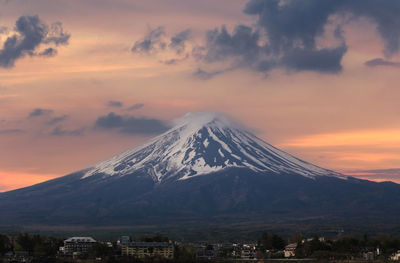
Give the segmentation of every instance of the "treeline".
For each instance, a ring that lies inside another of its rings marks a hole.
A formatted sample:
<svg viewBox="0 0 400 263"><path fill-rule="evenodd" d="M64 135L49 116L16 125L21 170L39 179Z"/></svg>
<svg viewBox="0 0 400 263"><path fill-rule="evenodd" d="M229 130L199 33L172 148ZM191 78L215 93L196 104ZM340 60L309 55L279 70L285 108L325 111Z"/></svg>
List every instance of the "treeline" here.
<svg viewBox="0 0 400 263"><path fill-rule="evenodd" d="M279 235L273 234L263 233L258 241L258 250L265 257L278 257L280 255L276 253L282 250L290 243L296 243L297 247L295 251L295 258L302 258L311 257L315 258L336 259L347 259L360 256L364 252L374 252L378 256L378 250L381 257L386 258L393 253L400 250L400 237L395 237L387 235L379 235L371 237L365 235L362 237L348 236L326 240L315 237L311 239L305 239L300 235L295 235L288 239L285 239Z"/></svg>
<svg viewBox="0 0 400 263"><path fill-rule="evenodd" d="M3 255L10 251L16 252L20 251L24 251L30 254L30 255L47 256L55 255L59 249L59 247L63 245L63 240L58 238L52 237L48 237L37 235L30 235L26 233L21 233L16 235L11 238L8 236L0 234L0 254Z"/></svg>
<svg viewBox="0 0 400 263"><path fill-rule="evenodd" d="M386 258L396 251L400 249L400 238L386 235L371 237L365 235L361 238L349 236L322 242L317 238L305 243L300 242L296 250L296 257L308 257L325 258L344 259L348 259L352 257L356 257L365 252L374 252L375 255L379 257Z"/></svg>

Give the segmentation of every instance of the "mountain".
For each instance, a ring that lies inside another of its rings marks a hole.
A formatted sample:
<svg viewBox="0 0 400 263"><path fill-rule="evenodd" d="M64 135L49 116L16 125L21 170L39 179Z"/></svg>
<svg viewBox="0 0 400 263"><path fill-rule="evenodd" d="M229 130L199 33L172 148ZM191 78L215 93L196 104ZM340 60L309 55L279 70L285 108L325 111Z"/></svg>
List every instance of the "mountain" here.
<svg viewBox="0 0 400 263"><path fill-rule="evenodd" d="M267 173L280 174L285 173L302 175L311 178L318 176L332 176L340 178L346 178L346 176L313 165L296 158L268 144L242 128L232 120L221 114L209 112L189 113L175 121L173 128L142 146L125 152L106 161L98 164L88 170L82 178L86 178L98 174L103 174L107 176L122 176L140 171L151 176L155 183L160 183L166 180L183 180L190 179L196 176L213 173L231 168L242 168L258 173Z"/></svg>
<svg viewBox="0 0 400 263"><path fill-rule="evenodd" d="M0 194L0 224L41 224L62 225L71 224L94 225L123 225L161 223L203 222L211 219L224 222L234 222L240 220L267 220L287 218L295 219L316 217L331 218L373 217L380 219L400 217L400 185L388 182L378 183L353 178L310 164L274 147L258 138L239 124L222 114L204 112L206 113L190 113L174 121L172 128L140 147L132 149L87 169L33 186Z"/></svg>

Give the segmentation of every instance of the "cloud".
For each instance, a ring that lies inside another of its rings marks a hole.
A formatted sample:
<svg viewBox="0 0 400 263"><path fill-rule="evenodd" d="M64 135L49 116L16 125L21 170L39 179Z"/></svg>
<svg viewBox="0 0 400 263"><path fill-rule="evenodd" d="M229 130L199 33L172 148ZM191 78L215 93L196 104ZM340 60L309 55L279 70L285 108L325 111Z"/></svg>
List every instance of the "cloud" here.
<svg viewBox="0 0 400 263"><path fill-rule="evenodd" d="M51 24L46 37L43 41L43 43L48 44L54 43L57 46L61 45L68 44L70 38L70 34L66 32L65 33L61 22L56 22Z"/></svg>
<svg viewBox="0 0 400 263"><path fill-rule="evenodd" d="M194 76L204 79L212 78L222 72L243 68L266 74L275 69L283 69L289 72L309 71L327 74L338 74L343 70L342 61L348 49L345 36L343 32L343 27L350 22L360 18L366 18L376 25L377 31L384 43L383 52L384 56L388 58L400 50L400 0L383 0L377 4L376 0L248 0L243 12L255 18L255 25L238 24L231 32L224 25L206 32L204 44L192 46L192 51L189 55L198 63L197 67L202 69L195 72ZM171 38L170 48L177 48L179 54L187 48L185 43L190 35L190 30L185 30ZM397 66L396 62L382 61L367 62L368 66L382 65L389 66ZM173 65L180 61L178 57L160 61L168 65ZM207 67L219 64L220 70L214 70L209 74ZM161 26L162 30L158 35L164 35L165 31ZM318 41L332 37L330 41ZM226 64L221 66L221 62ZM152 43L149 39L148 43Z"/></svg>
<svg viewBox="0 0 400 263"><path fill-rule="evenodd" d="M24 133L24 131L20 129L2 129L4 130L0 130L0 134L19 134Z"/></svg>
<svg viewBox="0 0 400 263"><path fill-rule="evenodd" d="M142 103L137 103L133 105L126 109L126 110L131 111L140 109L144 107L144 104Z"/></svg>
<svg viewBox="0 0 400 263"><path fill-rule="evenodd" d="M377 58L365 62L365 65L369 67L385 66L394 67L400 67L400 62L395 62L389 61L381 58Z"/></svg>
<svg viewBox="0 0 400 263"><path fill-rule="evenodd" d="M383 52L387 57L399 51L400 39L400 18L398 14L400 10L400 2L395 0L384 0L377 5L375 0L329 0L325 1L315 0L249 0L245 6L244 13L257 17L256 26L239 25L230 34L224 26L219 29L215 29L208 32L203 61L210 63L229 59L232 67L246 67L258 72L267 72L275 68L282 68L292 72L301 71L312 71L320 73L338 73L342 71L342 59L347 51L346 41L342 33L342 27L347 22L360 17L370 18L377 26L378 31L385 44ZM317 37L324 37L326 26L333 25L331 19L335 14L340 22L335 27L332 33L338 44L333 47L321 47L317 45ZM395 66L396 64L373 61L366 65L388 65ZM345 21L344 16L351 16Z"/></svg>
<svg viewBox="0 0 400 263"><path fill-rule="evenodd" d="M220 30L216 29L208 31L206 35L206 48L207 52L203 58L206 62L214 62L224 60L230 58L237 58L240 64L247 64L257 60L257 58L260 54L261 48L258 43L260 37L258 32L247 26L239 25L234 30L232 34L228 33L226 27L222 26Z"/></svg>
<svg viewBox="0 0 400 263"><path fill-rule="evenodd" d="M46 124L51 125L53 125L64 121L68 119L70 117L67 115L63 115L61 116L55 117L49 120Z"/></svg>
<svg viewBox="0 0 400 263"><path fill-rule="evenodd" d="M54 136L82 136L84 133L84 128L83 128L72 130L63 129L61 126L58 126L52 130L50 134Z"/></svg>
<svg viewBox="0 0 400 263"><path fill-rule="evenodd" d="M339 45L335 47L317 47L316 38L324 33L324 27L328 22L329 12L323 9L320 5L324 6L324 2L319 1L298 1L252 0L247 3L244 13L258 16L257 26L237 25L230 34L225 26L207 32L205 50L202 60L208 63L223 61L230 61L230 68L249 68L254 71L266 73L276 68L282 68L292 72L303 71L313 71L321 73L339 73L342 69L341 61L347 50L339 25L334 32Z"/></svg>
<svg viewBox="0 0 400 263"><path fill-rule="evenodd" d="M339 73L342 69L341 62L342 58L347 51L347 47L343 45L336 48L330 49L311 50L299 49L295 49L288 52L281 58L281 64L289 70L300 71L308 70L311 71L317 71L323 73Z"/></svg>
<svg viewBox="0 0 400 263"><path fill-rule="evenodd" d="M177 64L182 60L178 59L173 58L175 59L169 59L164 61L160 61L164 64L167 65L175 65Z"/></svg>
<svg viewBox="0 0 400 263"><path fill-rule="evenodd" d="M192 74L197 78L203 80L207 80L212 78L225 72L227 71L206 71L200 68L199 68Z"/></svg>
<svg viewBox="0 0 400 263"><path fill-rule="evenodd" d="M121 108L123 105L123 103L119 101L109 101L107 105L110 107Z"/></svg>
<svg viewBox="0 0 400 263"><path fill-rule="evenodd" d="M186 60L190 58L190 55L187 53L186 55L182 57L169 59L165 60L160 60L160 62L166 65L177 65L177 64Z"/></svg>
<svg viewBox="0 0 400 263"><path fill-rule="evenodd" d="M400 18L398 14L400 11L400 2L396 0L386 0L382 1L377 4L375 0L329 0L325 1L313 0L250 0L247 4L244 10L246 14L258 16L258 25L264 30L268 37L269 44L273 52L277 53L302 46L306 49L314 49L316 46L316 38L323 35L325 31L324 26L330 23L329 18L333 15L350 15L352 19L363 17L370 18L377 26L377 30L385 43L384 54L389 55L397 52L399 48L400 32ZM340 24L337 29L340 31Z"/></svg>
<svg viewBox="0 0 400 263"><path fill-rule="evenodd" d="M122 116L112 112L107 115L99 117L96 121L94 127L98 129L107 130L116 130L121 133L133 135L152 135L161 133L167 130L169 127L166 123L161 120L156 119L152 118L136 117L132 116Z"/></svg>
<svg viewBox="0 0 400 263"><path fill-rule="evenodd" d="M185 42L189 39L191 34L191 30L190 29L186 29L186 30L180 32L171 38L170 42L169 47L175 50L177 54L182 54L185 50Z"/></svg>
<svg viewBox="0 0 400 263"><path fill-rule="evenodd" d="M53 114L53 110L49 109L37 108L35 109L31 112L29 113L28 117L30 118L42 116L51 114L52 112Z"/></svg>
<svg viewBox="0 0 400 263"><path fill-rule="evenodd" d="M149 30L148 34L142 39L135 42L135 43L131 50L134 53L145 54L149 54L157 52L159 50L164 50L167 45L168 44L162 40L163 36L165 35L165 31L164 27L159 27L153 30Z"/></svg>
<svg viewBox="0 0 400 263"><path fill-rule="evenodd" d="M53 48L48 48L38 53L38 56L48 57L52 57L57 55L57 50Z"/></svg>
<svg viewBox="0 0 400 263"><path fill-rule="evenodd" d="M188 29L181 31L169 38L168 38L164 27L161 26L153 30L149 30L148 34L141 39L135 42L135 43L131 50L133 53L150 55L158 53L162 51L171 51L175 52L178 57L177 57L159 61L166 65L173 65L188 58L189 58L189 54L185 53L186 49L186 43L191 37L191 29Z"/></svg>
<svg viewBox="0 0 400 263"><path fill-rule="evenodd" d="M40 47L44 45L55 45L55 46L68 44L70 34L64 32L60 22L53 23L50 26L41 21L37 15L33 16L21 16L16 22L14 34L8 37L3 44L3 46L0 50L0 66L6 68L10 68L15 65L15 61L25 56L53 56L57 53L56 49L47 47L45 50L39 51Z"/></svg>

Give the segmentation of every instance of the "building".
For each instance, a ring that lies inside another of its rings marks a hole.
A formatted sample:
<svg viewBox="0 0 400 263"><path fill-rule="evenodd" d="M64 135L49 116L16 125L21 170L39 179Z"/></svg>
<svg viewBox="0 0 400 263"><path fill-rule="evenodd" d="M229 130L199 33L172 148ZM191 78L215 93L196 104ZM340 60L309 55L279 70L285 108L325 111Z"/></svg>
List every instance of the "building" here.
<svg viewBox="0 0 400 263"><path fill-rule="evenodd" d="M284 256L285 258L294 257L295 255L295 251L297 247L297 243L292 243L290 244L289 244L285 247L284 252Z"/></svg>
<svg viewBox="0 0 400 263"><path fill-rule="evenodd" d="M119 245L129 244L131 241L130 237L128 236L121 236L117 243Z"/></svg>
<svg viewBox="0 0 400 263"><path fill-rule="evenodd" d="M397 252L391 255L390 260L397 261L399 261L400 259L400 250L397 251Z"/></svg>
<svg viewBox="0 0 400 263"><path fill-rule="evenodd" d="M211 250L203 249L196 252L196 258L202 259L206 259L210 260L216 258L217 256L218 251L214 250Z"/></svg>
<svg viewBox="0 0 400 263"><path fill-rule="evenodd" d="M169 242L130 242L128 243L121 243L121 251L122 255L129 256L133 256L138 258L155 257L159 257L171 259L174 257L174 245Z"/></svg>
<svg viewBox="0 0 400 263"><path fill-rule="evenodd" d="M375 253L372 251L368 251L370 252L364 252L362 255L364 260L371 261L375 260Z"/></svg>
<svg viewBox="0 0 400 263"><path fill-rule="evenodd" d="M247 244L243 244L241 251L240 258L243 259L254 259L255 254L256 250L256 246L255 245Z"/></svg>
<svg viewBox="0 0 400 263"><path fill-rule="evenodd" d="M61 250L59 251L63 251L65 255L82 254L87 254L94 244L98 242L91 237L72 237L67 239L64 242L64 247L59 249Z"/></svg>

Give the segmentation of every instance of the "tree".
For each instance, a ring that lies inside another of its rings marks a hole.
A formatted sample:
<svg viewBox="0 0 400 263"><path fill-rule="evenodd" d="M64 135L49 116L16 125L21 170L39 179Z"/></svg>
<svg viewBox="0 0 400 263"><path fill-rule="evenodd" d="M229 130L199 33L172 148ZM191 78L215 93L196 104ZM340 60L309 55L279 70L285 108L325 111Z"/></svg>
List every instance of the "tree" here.
<svg viewBox="0 0 400 263"><path fill-rule="evenodd" d="M157 234L154 236L141 236L140 239L141 241L146 242L167 242L169 241L168 237L160 235L161 234Z"/></svg>
<svg viewBox="0 0 400 263"><path fill-rule="evenodd" d="M285 240L281 237L277 235L273 234L275 235L272 235L271 242L273 248L279 250L280 250L284 249L286 244Z"/></svg>
<svg viewBox="0 0 400 263"><path fill-rule="evenodd" d="M271 236L266 232L264 232L258 241L259 246L263 249L262 250L272 249L281 250L285 248L286 243L284 239L278 235L274 234Z"/></svg>
<svg viewBox="0 0 400 263"><path fill-rule="evenodd" d="M16 245L15 249L18 251L27 251L30 253L32 253L34 249L35 244L35 240L29 234L25 233L23 234L18 234L17 238L16 239Z"/></svg>
<svg viewBox="0 0 400 263"><path fill-rule="evenodd" d="M0 255L4 255L7 252L11 250L11 243L9 239L6 235L1 235L0 233Z"/></svg>
<svg viewBox="0 0 400 263"><path fill-rule="evenodd" d="M112 255L112 249L107 246L106 244L102 243L95 243L90 250L90 253L89 253L91 257L96 258L98 257L103 258Z"/></svg>
<svg viewBox="0 0 400 263"><path fill-rule="evenodd" d="M260 238L258 242L258 244L264 251L268 249L272 249L272 244L271 239L267 232L264 232Z"/></svg>
<svg viewBox="0 0 400 263"><path fill-rule="evenodd" d="M290 240L290 243L296 243L298 244L302 242L303 238L304 237L300 234L296 234L292 236L291 236L289 240Z"/></svg>

